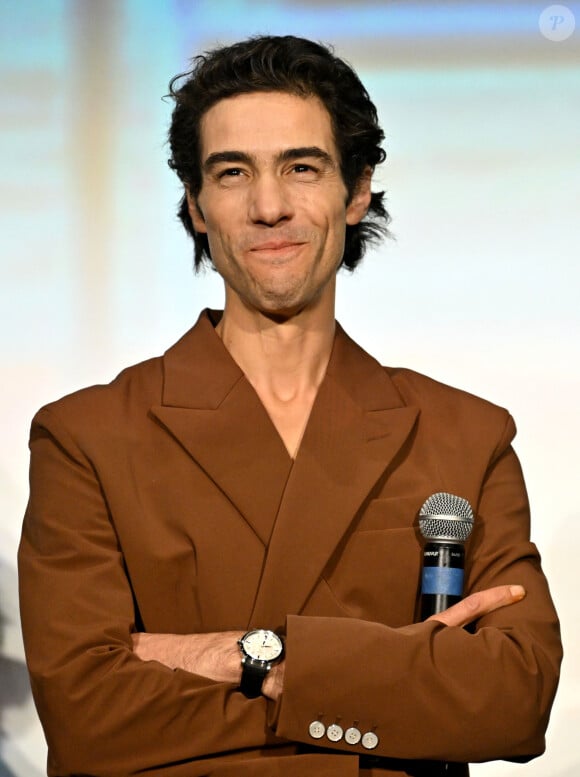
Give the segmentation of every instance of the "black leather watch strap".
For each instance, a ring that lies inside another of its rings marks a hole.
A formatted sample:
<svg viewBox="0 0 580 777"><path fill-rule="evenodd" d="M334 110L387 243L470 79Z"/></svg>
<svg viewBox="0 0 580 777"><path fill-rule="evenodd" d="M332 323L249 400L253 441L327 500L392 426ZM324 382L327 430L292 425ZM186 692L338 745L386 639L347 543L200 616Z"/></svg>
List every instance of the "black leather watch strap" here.
<svg viewBox="0 0 580 777"><path fill-rule="evenodd" d="M258 666L251 663L251 660L247 659L242 663L242 674L240 686L240 691L248 698L256 698L261 695L263 682L268 672L268 668L264 666Z"/></svg>

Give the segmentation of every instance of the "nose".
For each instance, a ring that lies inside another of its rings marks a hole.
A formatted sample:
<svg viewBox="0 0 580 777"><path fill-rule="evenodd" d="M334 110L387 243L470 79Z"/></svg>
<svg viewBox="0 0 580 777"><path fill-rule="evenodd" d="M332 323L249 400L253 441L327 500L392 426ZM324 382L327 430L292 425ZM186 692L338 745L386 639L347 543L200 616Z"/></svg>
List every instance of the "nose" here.
<svg viewBox="0 0 580 777"><path fill-rule="evenodd" d="M273 173L257 175L251 183L249 195L250 199L248 211L248 216L253 223L274 226L281 221L285 221L291 218L293 214L293 209L288 192L279 176Z"/></svg>

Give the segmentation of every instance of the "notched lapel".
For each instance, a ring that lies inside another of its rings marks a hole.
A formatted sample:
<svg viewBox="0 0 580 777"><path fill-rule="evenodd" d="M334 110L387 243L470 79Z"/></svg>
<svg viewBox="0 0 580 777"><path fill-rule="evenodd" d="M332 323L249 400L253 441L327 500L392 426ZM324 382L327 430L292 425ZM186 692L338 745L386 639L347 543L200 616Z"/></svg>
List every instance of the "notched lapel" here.
<svg viewBox="0 0 580 777"><path fill-rule="evenodd" d="M296 460L290 475L273 531L250 625L264 625L272 628L282 626L288 613L299 613L317 583L328 561L349 528L369 494L399 453L411 433L418 415L418 409L405 406L385 370L339 330L327 375L321 386Z"/></svg>

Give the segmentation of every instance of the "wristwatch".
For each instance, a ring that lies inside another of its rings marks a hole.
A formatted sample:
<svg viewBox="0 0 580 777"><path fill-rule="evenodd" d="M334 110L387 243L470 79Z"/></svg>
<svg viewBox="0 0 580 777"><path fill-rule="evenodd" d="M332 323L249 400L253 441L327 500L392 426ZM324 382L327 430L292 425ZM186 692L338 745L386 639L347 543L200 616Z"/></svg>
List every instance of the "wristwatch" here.
<svg viewBox="0 0 580 777"><path fill-rule="evenodd" d="M257 629L246 632L238 641L242 656L242 676L239 690L248 698L257 698L261 693L262 685L265 678L273 665L277 663L282 659L284 651L284 645L281 637L271 630L261 629Z"/></svg>

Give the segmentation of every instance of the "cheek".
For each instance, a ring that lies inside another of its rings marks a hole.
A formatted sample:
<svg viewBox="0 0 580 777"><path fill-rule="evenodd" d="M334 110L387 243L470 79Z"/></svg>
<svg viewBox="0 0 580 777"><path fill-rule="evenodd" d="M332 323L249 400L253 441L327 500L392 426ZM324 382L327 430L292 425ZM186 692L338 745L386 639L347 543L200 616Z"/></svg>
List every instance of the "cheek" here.
<svg viewBox="0 0 580 777"><path fill-rule="evenodd" d="M220 257L229 254L227 242L219 231L209 226L207 234L208 242L212 258Z"/></svg>
<svg viewBox="0 0 580 777"><path fill-rule="evenodd" d="M227 231L221 227L208 221L207 224L208 227L207 234L211 258L217 270L226 272L228 267L239 267L242 262L241 259L240 231L232 228L232 224Z"/></svg>
<svg viewBox="0 0 580 777"><path fill-rule="evenodd" d="M343 243L344 241L346 230L346 221L345 208L341 205L336 206L329 219L329 232L333 241L337 243Z"/></svg>
<svg viewBox="0 0 580 777"><path fill-rule="evenodd" d="M299 205L296 209L296 214L299 219L303 218L315 227L322 233L329 235L339 235L343 234L346 226L346 208L342 199L336 193L326 199L315 197L305 197L300 201Z"/></svg>

